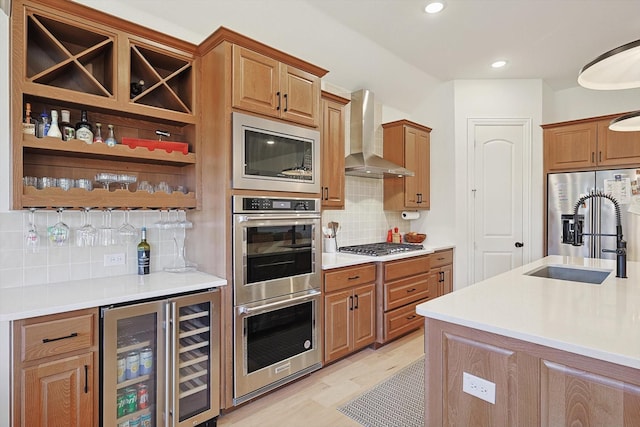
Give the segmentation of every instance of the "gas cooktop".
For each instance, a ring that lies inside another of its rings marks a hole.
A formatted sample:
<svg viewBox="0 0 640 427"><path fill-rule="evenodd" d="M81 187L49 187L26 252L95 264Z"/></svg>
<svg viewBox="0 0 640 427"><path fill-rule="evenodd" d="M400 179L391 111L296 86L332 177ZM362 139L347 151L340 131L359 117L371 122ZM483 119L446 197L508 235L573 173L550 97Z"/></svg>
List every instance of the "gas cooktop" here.
<svg viewBox="0 0 640 427"><path fill-rule="evenodd" d="M374 256L380 256L425 249L421 244L391 243L386 242L382 242L376 243L339 247L339 251L341 252L359 255Z"/></svg>

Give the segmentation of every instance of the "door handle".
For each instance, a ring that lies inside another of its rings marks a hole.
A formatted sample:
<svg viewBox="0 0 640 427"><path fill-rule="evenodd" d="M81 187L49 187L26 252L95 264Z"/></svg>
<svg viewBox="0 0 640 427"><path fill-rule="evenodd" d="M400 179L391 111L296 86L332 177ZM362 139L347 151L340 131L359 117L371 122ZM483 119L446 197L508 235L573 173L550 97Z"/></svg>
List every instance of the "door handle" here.
<svg viewBox="0 0 640 427"><path fill-rule="evenodd" d="M281 93L279 92L276 93L277 99L277 105L276 110L279 111L281 107Z"/></svg>
<svg viewBox="0 0 640 427"><path fill-rule="evenodd" d="M520 248L524 246L524 243L522 242L515 242L515 246L516 248Z"/></svg>

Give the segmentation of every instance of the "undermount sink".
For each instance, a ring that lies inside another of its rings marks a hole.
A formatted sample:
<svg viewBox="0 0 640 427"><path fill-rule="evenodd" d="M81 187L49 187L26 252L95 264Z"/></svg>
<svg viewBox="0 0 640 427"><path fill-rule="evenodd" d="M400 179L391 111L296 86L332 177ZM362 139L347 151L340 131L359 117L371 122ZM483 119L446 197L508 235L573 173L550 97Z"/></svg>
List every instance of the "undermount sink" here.
<svg viewBox="0 0 640 427"><path fill-rule="evenodd" d="M608 277L611 272L610 270L599 270L552 265L547 265L525 273L525 275L546 278L594 284L601 284Z"/></svg>

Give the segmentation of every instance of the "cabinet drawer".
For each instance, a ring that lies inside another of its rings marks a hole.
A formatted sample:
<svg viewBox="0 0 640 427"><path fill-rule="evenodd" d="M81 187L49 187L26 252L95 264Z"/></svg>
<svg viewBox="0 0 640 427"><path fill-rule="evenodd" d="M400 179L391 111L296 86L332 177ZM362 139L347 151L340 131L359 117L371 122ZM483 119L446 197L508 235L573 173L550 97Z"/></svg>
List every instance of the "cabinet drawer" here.
<svg viewBox="0 0 640 427"><path fill-rule="evenodd" d="M453 263L453 250L449 250L441 251L430 255L430 264L432 268L439 267Z"/></svg>
<svg viewBox="0 0 640 427"><path fill-rule="evenodd" d="M21 324L21 351L22 361L28 361L61 354L77 350L89 348L93 345L94 335L95 313L84 312L84 313L70 317L58 318L44 317L39 321L28 320Z"/></svg>
<svg viewBox="0 0 640 427"><path fill-rule="evenodd" d="M404 277L410 276L427 272L430 268L430 262L429 255L388 262L384 263L384 280L389 281Z"/></svg>
<svg viewBox="0 0 640 427"><path fill-rule="evenodd" d="M417 329L423 325L424 318L415 312L415 307L419 304L428 300L428 299L415 302L384 314L384 338L385 342L395 338L411 331Z"/></svg>
<svg viewBox="0 0 640 427"><path fill-rule="evenodd" d="M325 293L348 288L355 286L375 282L376 267L375 264L367 264L355 267L349 267L341 269L328 271L324 273L324 287Z"/></svg>
<svg viewBox="0 0 640 427"><path fill-rule="evenodd" d="M425 273L398 281L384 284L384 311L392 310L418 300L424 299L430 297L429 280L429 274Z"/></svg>

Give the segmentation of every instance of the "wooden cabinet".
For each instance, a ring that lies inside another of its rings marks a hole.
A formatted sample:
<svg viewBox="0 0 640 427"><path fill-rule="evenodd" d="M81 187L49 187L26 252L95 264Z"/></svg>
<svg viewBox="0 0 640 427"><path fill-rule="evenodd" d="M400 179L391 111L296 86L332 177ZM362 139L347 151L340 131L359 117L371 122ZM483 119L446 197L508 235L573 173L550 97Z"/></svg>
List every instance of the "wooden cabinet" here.
<svg viewBox="0 0 640 427"><path fill-rule="evenodd" d="M12 102L13 208L18 209L33 207L141 207L146 208L171 207L196 208L197 101L195 88L198 62L194 54L195 46L117 19L74 3L16 0L13 5L11 24L12 46ZM158 141L154 151L144 147L131 148L121 144L111 148L101 144L87 144L79 140L64 141L50 137L38 138L21 132L25 104L30 102L34 117L45 111L66 109L70 111L72 124L79 121L81 110L87 110L90 123L102 123L103 137L107 138L107 125L114 125L116 140L133 139L158 140L157 130L170 132L169 140L186 143L187 154L166 149ZM114 183L106 190L97 182L93 191L76 188L66 191L56 188L39 188L23 185L23 176L94 179L98 173L130 174L154 184L164 181L174 188L181 186L188 192L158 193L153 194L137 192L135 184L127 190ZM135 94L130 93L130 83L144 81L142 92Z"/></svg>
<svg viewBox="0 0 640 427"><path fill-rule="evenodd" d="M616 116L610 116L563 123L544 125L544 154L545 170L550 172L584 170L604 168L627 167L640 164L640 132L615 132L608 129L610 120Z"/></svg>
<svg viewBox="0 0 640 427"><path fill-rule="evenodd" d="M97 340L97 310L83 310L62 314L35 318L14 322L14 426L61 425L73 427L98 426L98 375L96 370L98 365Z"/></svg>
<svg viewBox="0 0 640 427"><path fill-rule="evenodd" d="M640 377L635 369L511 338L427 318L425 332L426 363L424 371L430 373L425 385L425 425L542 426L597 425L606 426L636 426L640 420ZM463 391L463 376L465 372L495 384L495 403L489 403Z"/></svg>
<svg viewBox="0 0 640 427"><path fill-rule="evenodd" d="M232 101L233 107L260 114L275 117L313 127L317 127L319 123L320 97L320 80L317 76L281 62L259 53L234 44L233 49L233 82Z"/></svg>
<svg viewBox="0 0 640 427"><path fill-rule="evenodd" d="M438 251L433 254L429 255L431 267L430 274L435 276L432 280L437 281L437 289L436 294L438 297L453 291L453 249L446 249L448 250Z"/></svg>
<svg viewBox="0 0 640 427"><path fill-rule="evenodd" d="M384 152L384 158L402 166L414 172L414 176L386 178L384 182L384 209L398 211L406 209L430 209L430 128L405 120L383 124Z"/></svg>
<svg viewBox="0 0 640 427"><path fill-rule="evenodd" d="M322 149L321 162L322 166L321 175L321 203L323 208L336 209L344 209L345 174L344 170L345 148L345 106L350 100L322 91L322 98L321 145Z"/></svg>
<svg viewBox="0 0 640 427"><path fill-rule="evenodd" d="M420 327L423 319L415 313L415 306L429 299L437 296L438 286L437 275L430 273L430 259L429 255L414 257L381 263L378 270L376 289L378 302L376 311L377 321L376 344L383 344Z"/></svg>
<svg viewBox="0 0 640 427"><path fill-rule="evenodd" d="M375 264L367 264L367 265L331 270L324 273L324 344L324 363L332 362L371 344L375 341Z"/></svg>

